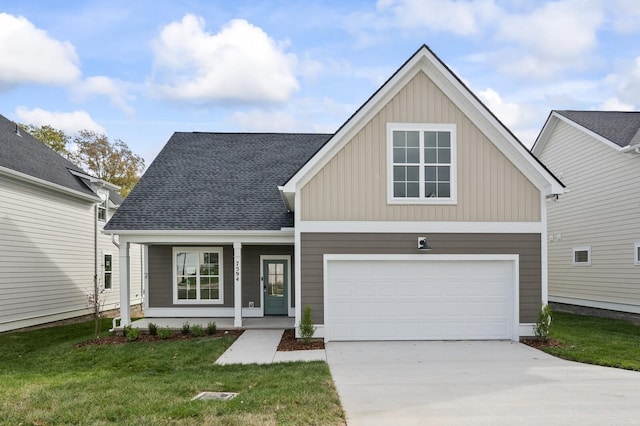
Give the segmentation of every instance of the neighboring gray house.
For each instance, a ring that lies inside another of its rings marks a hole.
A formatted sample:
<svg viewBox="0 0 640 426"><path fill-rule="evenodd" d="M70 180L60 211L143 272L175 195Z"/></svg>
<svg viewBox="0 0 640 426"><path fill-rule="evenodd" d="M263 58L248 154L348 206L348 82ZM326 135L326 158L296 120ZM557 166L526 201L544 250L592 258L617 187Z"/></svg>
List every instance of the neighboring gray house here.
<svg viewBox="0 0 640 426"><path fill-rule="evenodd" d="M567 193L557 201L548 203L549 300L554 302L634 313L640 313L640 112L566 111L552 111L531 150L567 185Z"/></svg>
<svg viewBox="0 0 640 426"><path fill-rule="evenodd" d="M75 165L21 129L13 122L0 115L0 332L89 314L87 295L92 293L95 273L101 286L106 288L103 309L119 308L118 249L109 236L101 233L101 229L122 201L115 186L88 175ZM138 248L132 259L130 304L140 304L142 300L141 259Z"/></svg>
<svg viewBox="0 0 640 426"><path fill-rule="evenodd" d="M546 199L563 193L563 185L509 132L427 46L423 46L332 135L293 134L175 133L104 229L119 236L121 263L129 259L128 245L134 243L144 244L148 294L144 308L148 317L232 317L239 327L245 318L278 315L293 317L299 325L304 305L311 307L318 335L327 340L514 339L531 334L540 304L547 301L546 262ZM127 312L122 312L122 326L131 323ZM127 306L129 293L124 291L120 305Z"/></svg>

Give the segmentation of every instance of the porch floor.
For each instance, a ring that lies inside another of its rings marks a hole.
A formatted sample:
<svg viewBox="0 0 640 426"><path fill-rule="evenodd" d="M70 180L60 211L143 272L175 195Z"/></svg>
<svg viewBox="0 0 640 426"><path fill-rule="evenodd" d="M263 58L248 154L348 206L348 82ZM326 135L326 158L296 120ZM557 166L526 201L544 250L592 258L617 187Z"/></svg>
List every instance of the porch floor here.
<svg viewBox="0 0 640 426"><path fill-rule="evenodd" d="M147 317L132 321L131 327L147 330L149 323L153 323L160 327L167 327L178 330L182 328L183 324L187 321L190 325L197 324L206 327L209 322L215 322L218 329L223 330L240 329L291 329L295 327L295 318L291 317L273 316L275 317L246 317L242 319L243 324L242 327L234 327L234 318L224 317L226 318L195 318L191 317L179 318L153 317ZM117 330L123 328L117 326Z"/></svg>

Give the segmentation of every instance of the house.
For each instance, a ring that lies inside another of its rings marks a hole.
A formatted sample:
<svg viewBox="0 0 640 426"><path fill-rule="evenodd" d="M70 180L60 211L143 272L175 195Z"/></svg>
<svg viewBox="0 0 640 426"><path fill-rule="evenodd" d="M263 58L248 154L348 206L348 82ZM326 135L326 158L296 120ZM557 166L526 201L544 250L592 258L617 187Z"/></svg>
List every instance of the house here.
<svg viewBox="0 0 640 426"><path fill-rule="evenodd" d="M327 340L462 339L515 339L531 333L539 308L547 299L546 262L546 198L563 193L563 185L509 132L427 46L423 46L332 135L294 134L175 133L104 229L119 236L121 264L129 258L127 246L135 242L145 247L146 285L145 314L151 317L233 317L235 326L242 326L244 318L277 315L293 317L299 325L303 308L310 305L317 336ZM121 313L123 326L130 323L127 312ZM121 306L126 306L129 292L123 292Z"/></svg>
<svg viewBox="0 0 640 426"><path fill-rule="evenodd" d="M567 194L557 201L548 203L549 300L558 303L640 314L640 112L568 111L552 111L532 148L534 154L567 184Z"/></svg>
<svg viewBox="0 0 640 426"><path fill-rule="evenodd" d="M0 116L0 332L91 314L87 297L94 292L94 276L98 275L99 285L105 289L102 299L104 310L119 308L118 249L110 237L99 232L106 222L123 200L116 192L117 187L88 175L77 166L34 138L5 117ZM141 257L133 248L130 303L140 305L142 296Z"/></svg>

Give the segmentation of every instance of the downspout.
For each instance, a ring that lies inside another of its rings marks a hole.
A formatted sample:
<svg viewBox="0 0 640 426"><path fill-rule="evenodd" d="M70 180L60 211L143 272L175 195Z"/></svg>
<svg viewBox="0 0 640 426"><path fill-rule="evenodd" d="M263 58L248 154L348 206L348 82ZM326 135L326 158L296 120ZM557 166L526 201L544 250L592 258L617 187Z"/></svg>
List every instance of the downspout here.
<svg viewBox="0 0 640 426"><path fill-rule="evenodd" d="M95 328L94 332L94 336L97 336L99 332L99 323L96 319L99 315L99 305L98 276L98 216L99 204L94 204L94 280L93 285L94 289L93 302Z"/></svg>
<svg viewBox="0 0 640 426"><path fill-rule="evenodd" d="M112 328L108 330L110 331L108 332L114 332L117 327L118 323L121 319L121 317L114 317L112 321ZM111 241L118 249L120 248L120 244L115 240L115 234L111 234ZM119 268L119 272L120 274L120 270Z"/></svg>

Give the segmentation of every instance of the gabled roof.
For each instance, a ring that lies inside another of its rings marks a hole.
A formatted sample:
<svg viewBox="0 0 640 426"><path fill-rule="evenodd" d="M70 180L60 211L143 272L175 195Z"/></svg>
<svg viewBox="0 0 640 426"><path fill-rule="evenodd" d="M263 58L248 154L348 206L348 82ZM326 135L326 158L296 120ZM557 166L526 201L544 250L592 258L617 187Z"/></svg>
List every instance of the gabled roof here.
<svg viewBox="0 0 640 426"><path fill-rule="evenodd" d="M448 97L496 146L508 159L512 162L547 196L564 193L564 186L515 136L479 99L445 63L433 53L427 45L422 45L343 125L342 125L331 139L280 188L287 205L294 205L294 198L297 190L305 184L341 149L346 145L357 132L399 92L405 84L419 72L424 72Z"/></svg>
<svg viewBox="0 0 640 426"><path fill-rule="evenodd" d="M105 231L152 230L278 230L294 226L292 214L285 209L277 188L324 144L331 135L321 134L226 133L175 132L105 227Z"/></svg>
<svg viewBox="0 0 640 426"><path fill-rule="evenodd" d="M74 171L84 173L79 167L33 137L25 131L17 128L15 123L0 114L0 172L36 183L72 193L76 195L96 201L96 193L80 178L70 172Z"/></svg>
<svg viewBox="0 0 640 426"><path fill-rule="evenodd" d="M553 110L550 114L531 151L537 154L541 151L548 137L558 121L563 121L590 135L615 149L622 150L628 147L640 146L640 112L594 111Z"/></svg>

